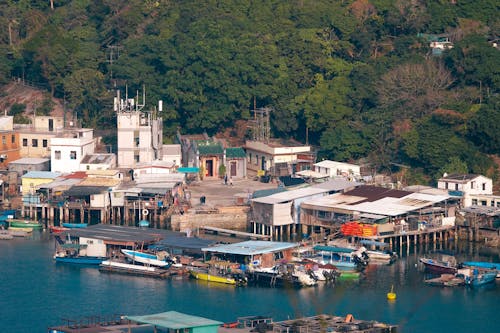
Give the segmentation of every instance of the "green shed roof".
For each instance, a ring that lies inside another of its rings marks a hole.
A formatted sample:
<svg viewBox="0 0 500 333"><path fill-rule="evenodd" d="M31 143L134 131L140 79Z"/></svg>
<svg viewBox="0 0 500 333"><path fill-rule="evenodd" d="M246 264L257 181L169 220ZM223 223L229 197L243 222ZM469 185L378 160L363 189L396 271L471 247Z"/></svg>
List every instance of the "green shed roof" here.
<svg viewBox="0 0 500 333"><path fill-rule="evenodd" d="M201 145L198 145L198 149L199 155L218 155L218 154L222 155L223 153L223 147L219 144L205 144Z"/></svg>
<svg viewBox="0 0 500 333"><path fill-rule="evenodd" d="M132 321L137 323L148 324L167 329L184 329L196 327L215 326L219 326L224 323L217 321L205 318L181 313L174 311L169 311L167 312L147 315L141 316L126 316L125 318Z"/></svg>
<svg viewBox="0 0 500 333"><path fill-rule="evenodd" d="M246 154L243 148L239 147L235 148L226 148L226 157L229 158L245 158L246 156Z"/></svg>

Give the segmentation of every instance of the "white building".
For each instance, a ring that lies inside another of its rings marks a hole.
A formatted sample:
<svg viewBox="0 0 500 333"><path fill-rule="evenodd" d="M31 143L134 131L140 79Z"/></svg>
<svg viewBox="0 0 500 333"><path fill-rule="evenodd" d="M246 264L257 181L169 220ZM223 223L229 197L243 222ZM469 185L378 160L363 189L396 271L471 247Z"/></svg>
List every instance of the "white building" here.
<svg viewBox="0 0 500 333"><path fill-rule="evenodd" d="M94 153L96 142L93 136L93 129L75 129L73 133L66 133L50 139L51 155L51 171L54 172L68 173L81 170L80 165L85 155L89 155Z"/></svg>
<svg viewBox="0 0 500 333"><path fill-rule="evenodd" d="M181 158L182 156L181 145L179 144L170 144L168 145L163 145L162 148L162 160L166 162L172 162L176 167L180 167L182 164Z"/></svg>
<svg viewBox="0 0 500 333"><path fill-rule="evenodd" d="M163 135L162 130L162 118L158 116L157 111L148 112L142 111L144 104L144 97L142 106L136 99L120 99L119 91L114 102L114 111L117 112L118 162L118 167L133 167L140 163L147 164L155 160L160 160L162 156L162 139ZM160 101L158 111L162 111L162 104Z"/></svg>
<svg viewBox="0 0 500 333"><path fill-rule="evenodd" d="M274 175L285 175L310 168L315 156L311 153L311 147L307 145L302 145L284 144L277 141L264 142L258 141L250 141L246 141L245 148L247 159L247 170L251 173L258 173L260 171L269 171Z"/></svg>
<svg viewBox="0 0 500 333"><path fill-rule="evenodd" d="M462 207L468 207L472 205L472 200L471 196L484 195L491 195L493 192L493 184L491 179L481 175L469 174L454 174L448 175L446 174L438 180L438 188L447 190L453 194L454 191L456 195L462 196L463 200Z"/></svg>
<svg viewBox="0 0 500 333"><path fill-rule="evenodd" d="M339 177L360 177L360 166L353 164L328 160L325 160L314 164L314 171L322 175L328 176L332 178Z"/></svg>

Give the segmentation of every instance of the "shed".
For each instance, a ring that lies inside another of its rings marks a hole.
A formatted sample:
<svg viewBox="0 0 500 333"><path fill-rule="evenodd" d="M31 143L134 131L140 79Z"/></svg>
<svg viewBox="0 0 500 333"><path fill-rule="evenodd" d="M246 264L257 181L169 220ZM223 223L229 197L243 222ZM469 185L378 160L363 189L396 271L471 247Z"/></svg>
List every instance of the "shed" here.
<svg viewBox="0 0 500 333"><path fill-rule="evenodd" d="M216 333L218 329L223 323L218 321L201 317L186 314L174 311L168 311L168 312L139 316L125 316L125 319L142 324L148 324L154 326L156 332L156 328L171 330L174 332L183 333Z"/></svg>
<svg viewBox="0 0 500 333"><path fill-rule="evenodd" d="M50 159L44 158L22 158L17 160L10 162L8 167L10 171L16 171L19 177L25 174L30 171L50 171Z"/></svg>

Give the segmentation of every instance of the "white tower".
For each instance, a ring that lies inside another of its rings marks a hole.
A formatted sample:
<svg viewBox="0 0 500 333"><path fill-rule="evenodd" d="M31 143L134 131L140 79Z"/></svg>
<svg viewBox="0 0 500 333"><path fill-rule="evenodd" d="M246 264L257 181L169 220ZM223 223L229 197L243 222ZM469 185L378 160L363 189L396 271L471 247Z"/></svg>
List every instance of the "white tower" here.
<svg viewBox="0 0 500 333"><path fill-rule="evenodd" d="M128 98L127 93L124 100L120 98L120 92L117 90L117 95L114 99L114 110L117 114L118 164L119 167L134 167L140 164L148 164L155 160L160 159L163 133L162 132L162 118L157 116L157 111L143 111L145 104L145 92L143 92L142 104L139 104L139 94L137 93L136 98ZM161 112L162 104L160 100L159 107Z"/></svg>

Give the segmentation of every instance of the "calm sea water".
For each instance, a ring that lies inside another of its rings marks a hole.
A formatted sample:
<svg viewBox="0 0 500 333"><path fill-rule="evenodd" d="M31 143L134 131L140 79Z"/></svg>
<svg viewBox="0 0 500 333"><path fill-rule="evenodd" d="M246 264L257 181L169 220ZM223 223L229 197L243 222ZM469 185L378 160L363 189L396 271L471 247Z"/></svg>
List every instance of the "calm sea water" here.
<svg viewBox="0 0 500 333"><path fill-rule="evenodd" d="M258 315L270 316L277 320L326 313L345 316L350 313L356 318L380 321L400 325L399 332L498 332L497 316L500 297L500 283L476 290L462 287L450 288L431 287L423 284L424 274L417 269L418 257L431 249L412 249L394 264L389 266L369 265L360 281L342 281L333 286L321 286L297 290L259 287L234 287L180 279L160 280L101 273L96 268L57 264L52 261L54 242L50 234L43 232L30 239L16 239L9 241L0 241L0 332L46 332L48 326L62 324L61 318L81 318L86 316L120 314L139 315L173 310L206 317L226 322L235 320L237 316ZM484 259L490 257L498 261L498 253L489 250L452 247L462 259ZM397 297L395 302L388 301L385 296L393 284Z"/></svg>

